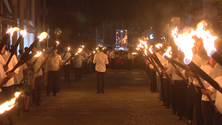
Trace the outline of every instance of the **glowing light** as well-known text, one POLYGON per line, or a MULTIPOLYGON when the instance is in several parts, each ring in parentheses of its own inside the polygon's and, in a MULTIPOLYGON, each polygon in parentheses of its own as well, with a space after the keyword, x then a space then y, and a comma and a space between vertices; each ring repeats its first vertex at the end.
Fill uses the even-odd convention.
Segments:
POLYGON ((47 32, 43 32, 36 38, 40 39, 38 40, 41 41, 45 39, 47 37, 48 33, 47 32))
POLYGON ((193 56, 192 47, 193 49, 195 41, 192 37, 195 35, 195 31, 192 29, 187 29, 187 30, 182 33, 184 34, 180 34, 176 33, 178 32, 177 26, 172 32, 172 35, 174 39, 175 44, 177 45, 182 52, 184 52, 185 56, 184 61, 185 64, 189 64, 192 60, 193 56))
POLYGON ((169 46, 168 46, 166 52, 163 54, 163 58, 167 57, 166 56, 170 58, 172 57, 172 55, 171 57, 172 53, 171 49, 173 49, 169 46))
POLYGON ((12 35, 13 35, 14 32, 20 30, 18 27, 15 27, 8 29, 6 33, 12 35))
POLYGON ((132 55, 137 55, 139 53, 133 52, 132 55))
POLYGON ((59 41, 56 41, 56 46, 57 46, 61 43, 59 41))
POLYGON ((149 51, 152 55, 153 53, 153 46, 151 45, 149 49, 149 51))
POLYGON ((163 44, 161 43, 159 43, 154 46, 159 49, 163 47, 163 44))
POLYGON ((8 111, 12 109, 16 104, 16 99, 18 99, 19 95, 20 97, 21 92, 16 92, 14 95, 15 97, 8 101, 7 101, 0 105, 0 114, 2 114, 6 111, 8 111))
POLYGON ((82 52, 83 49, 82 48, 78 48, 78 51, 74 54, 76 55, 82 52))
POLYGON ((39 57, 42 53, 43 52, 38 52, 37 50, 37 54, 34 55, 34 57, 39 57))
POLYGON ((68 47, 67 50, 70 51, 70 47, 68 47))
POLYGON ((45 49, 43 49, 43 52, 45 52, 45 49))
POLYGON ((206 49, 208 56, 211 56, 217 51, 214 44, 216 39, 217 39, 217 37, 212 35, 210 32, 210 30, 206 30, 205 28, 208 24, 204 21, 201 21, 197 26, 196 35, 198 38, 202 38, 204 46, 205 50, 206 49))
POLYGON ((23 37, 27 35, 27 31, 25 30, 20 30, 20 33, 23 37))

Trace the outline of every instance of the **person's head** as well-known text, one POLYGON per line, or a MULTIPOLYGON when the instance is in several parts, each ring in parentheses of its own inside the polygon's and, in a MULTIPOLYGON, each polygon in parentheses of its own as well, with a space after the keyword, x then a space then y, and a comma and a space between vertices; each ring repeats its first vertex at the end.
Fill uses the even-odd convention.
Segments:
MULTIPOLYGON (((3 47, 1 51, 0 51, 2 55, 4 54, 6 50, 5 51, 6 45, 3 45, 3 47)), ((2 42, 2 40, 0 40, 0 45, 2 42)))
POLYGON ((59 49, 53 49, 53 56, 55 56, 57 54, 58 50, 59 49))
POLYGON ((210 56, 208 62, 214 69, 214 65, 215 66, 217 62, 211 57, 210 56))
POLYGON ((19 53, 22 54, 23 52, 22 48, 21 50, 20 48, 19 53))
POLYGON ((102 47, 99 47, 98 49, 101 53, 102 51, 102 47))
POLYGON ((195 42, 195 46, 196 52, 198 55, 202 55, 206 53, 206 51, 203 45, 203 41, 200 39, 199 39, 195 42))
POLYGON ((25 47, 25 52, 29 51, 28 50, 28 47, 25 47))

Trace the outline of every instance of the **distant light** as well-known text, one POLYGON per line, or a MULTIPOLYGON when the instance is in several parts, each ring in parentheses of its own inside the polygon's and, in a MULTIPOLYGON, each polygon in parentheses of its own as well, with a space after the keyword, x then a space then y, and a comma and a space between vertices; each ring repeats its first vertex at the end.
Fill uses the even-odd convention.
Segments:
POLYGON ((150 39, 154 39, 153 34, 150 34, 150 39))

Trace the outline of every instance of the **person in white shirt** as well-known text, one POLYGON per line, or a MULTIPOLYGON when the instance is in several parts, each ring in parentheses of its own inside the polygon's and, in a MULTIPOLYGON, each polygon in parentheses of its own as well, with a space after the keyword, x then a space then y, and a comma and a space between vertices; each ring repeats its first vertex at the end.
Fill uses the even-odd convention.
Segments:
POLYGON ((95 65, 95 69, 97 72, 97 94, 101 93, 99 92, 104 93, 104 79, 105 75, 104 77, 106 70, 106 65, 109 64, 108 58, 106 54, 102 52, 102 47, 99 47, 99 52, 95 54, 93 62, 95 65), (100 76, 102 80, 102 84, 100 86, 100 76))
MULTIPOLYGON (((211 86, 207 88, 205 89, 207 90, 203 89, 202 90, 203 95, 205 95, 209 94, 211 96, 215 94, 215 105, 218 110, 218 112, 214 112, 213 121, 213 125, 222 125, 222 94, 214 88, 211 86)), ((221 88, 222 86, 222 76, 219 76, 214 79, 217 83, 218 83, 221 88)))
MULTIPOLYGON (((5 74, 4 76, 5 78, 7 74, 8 79, 9 77, 10 79, 7 83, 3 85, 1 89, 2 89, 2 92, 1 92, 3 96, 2 95, 1 101, 4 102, 8 100, 9 100, 14 97, 14 86, 12 85, 16 84, 14 82, 14 74, 18 74, 20 68, 18 68, 14 71, 16 72, 8 72, 13 69, 13 68, 17 63, 18 62, 16 56, 14 55, 13 54, 12 58, 9 63, 8 66, 5 66, 5 65, 11 54, 11 53, 6 51, 6 45, 4 45, 1 51, 1 55, 3 58, 2 57, 0 63, 3 63, 4 66, 3 67, 4 70, 3 71, 1 70, 0 72, 5 74)), ((13 119, 12 118, 12 113, 13 113, 11 109, 10 111, 6 112, 5 115, 9 121, 9 124, 11 125, 11 124, 13 125, 14 123, 13 119)), ((0 45, 2 43, 1 39, 0 41, 0 45)), ((0 122, 1 124, 1 119, 0 122)), ((2 82, 2 79, 1 80, 2 82)))
MULTIPOLYGON (((175 93, 171 93, 175 95, 176 103, 176 109, 178 114, 178 118, 176 119, 181 120, 182 120, 182 116, 185 115, 186 111, 186 104, 187 90, 187 86, 185 82, 182 78, 182 77, 177 75, 176 70, 179 70, 177 71, 182 72, 183 70, 182 68, 178 67, 175 69, 173 68, 172 64, 168 63, 166 73, 171 74, 172 74, 172 80, 174 81, 175 85, 175 93)), ((183 64, 183 60, 184 56, 183 52, 179 51, 177 53, 177 59, 174 59, 177 61, 183 64)))
MULTIPOLYGON (((33 72, 34 72, 33 76, 34 74, 33 79, 33 90, 32 97, 34 101, 34 103, 36 106, 40 106, 41 96, 41 91, 43 75, 42 67, 38 72, 38 70, 44 62, 45 58, 42 54, 38 57, 32 57, 30 63, 32 66, 33 64, 33 72)), ((35 54, 37 53, 37 46, 34 46, 32 49, 32 53, 35 54)))
MULTIPOLYGON (((193 109, 195 109, 195 111, 196 121, 197 125, 202 125, 203 123, 203 118, 201 108, 201 96, 202 98, 201 88, 199 86, 195 86, 193 83, 193 79, 195 78, 191 78, 193 73, 189 70, 184 70, 184 73, 188 79, 189 87, 187 93, 188 91, 187 104, 187 113, 189 121, 187 122, 190 124, 192 124, 193 118, 193 109), (197 88, 198 92, 196 90, 197 88)), ((201 40, 197 40, 199 41, 196 41, 195 46, 196 53, 193 57, 192 62, 196 64, 197 66, 201 67, 201 65, 209 59, 209 58, 204 47, 203 46, 203 42, 201 40)))
MULTIPOLYGON (((203 118, 203 125, 213 125, 213 116, 215 112, 214 108, 211 104, 211 103, 207 97, 207 96, 203 94, 201 100, 202 100, 201 103, 201 107, 203 118)), ((217 77, 222 75, 222 67, 219 65, 217 63, 214 59, 210 57, 209 60, 204 63, 201 67, 201 69, 213 79, 215 79, 217 77)), ((212 86, 207 82, 204 80, 202 80, 202 82, 205 88, 208 88, 212 86)), ((215 93, 210 96, 213 101, 215 101, 216 96, 215 93)), ((199 83, 199 82, 195 81, 193 85, 200 86, 199 83)))
POLYGON ((56 96, 57 92, 58 94, 59 84, 59 71, 61 64, 62 66, 63 61, 61 57, 57 52, 59 51, 55 48, 53 51, 52 55, 48 58, 46 65, 45 72, 48 73, 48 79, 47 90, 46 94, 48 97, 52 89, 53 95, 54 96, 56 96))
POLYGON ((79 55, 76 55, 74 59, 75 63, 75 80, 76 82, 78 77, 80 82, 81 81, 82 71, 83 64, 83 60, 85 60, 85 59, 81 54, 77 54, 79 55))
MULTIPOLYGON (((64 68, 64 73, 65 83, 68 83, 69 85, 70 81, 70 68, 71 70, 70 60, 64 65, 63 70, 64 68)), ((65 61, 68 59, 72 56, 70 52, 66 50, 68 52, 64 52, 61 56, 64 58, 62 58, 64 62, 65 61)))
POLYGON ((115 53, 115 49, 113 49, 113 50, 110 54, 110 55, 111 69, 114 70, 115 68, 115 64, 116 66, 115 61, 115 57, 116 57, 115 53))

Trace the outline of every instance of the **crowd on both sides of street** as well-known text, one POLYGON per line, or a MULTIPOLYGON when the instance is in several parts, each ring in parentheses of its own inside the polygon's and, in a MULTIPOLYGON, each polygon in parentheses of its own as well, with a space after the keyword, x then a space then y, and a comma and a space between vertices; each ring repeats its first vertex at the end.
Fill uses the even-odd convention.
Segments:
MULTIPOLYGON (((160 94, 158 100, 163 101, 163 105, 167 109, 172 108, 172 114, 177 114, 178 117, 177 120, 182 120, 184 117, 188 119, 188 124, 196 123, 198 125, 222 125, 222 94, 214 88, 207 81, 200 79, 206 89, 203 89, 198 80, 198 79, 191 70, 187 68, 186 70, 179 67, 174 67, 172 63, 163 58, 163 51, 161 50, 158 52, 156 52, 157 57, 163 66, 163 67, 159 66, 155 61, 143 59, 146 61, 146 70, 148 75, 151 82, 150 87, 151 92, 160 94)), ((201 41, 197 41, 195 47, 196 54, 193 57, 192 62, 198 66, 207 74, 213 79, 222 87, 222 67, 212 58, 207 55, 205 50, 201 41)), ((178 50, 177 56, 174 60, 181 63, 185 65, 183 61, 184 57, 184 53, 178 50)))

